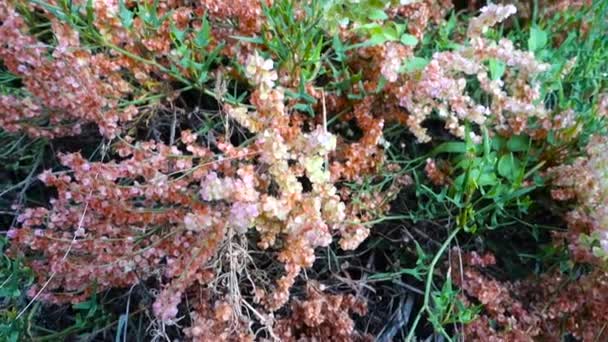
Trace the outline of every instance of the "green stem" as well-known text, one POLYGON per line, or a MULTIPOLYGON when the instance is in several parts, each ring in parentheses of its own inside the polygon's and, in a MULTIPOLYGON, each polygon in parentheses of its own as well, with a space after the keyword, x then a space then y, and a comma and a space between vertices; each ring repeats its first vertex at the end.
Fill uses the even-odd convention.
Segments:
POLYGON ((462 228, 458 227, 452 231, 452 232, 444 242, 434 257, 430 264, 426 279, 425 286, 425 292, 424 296, 423 305, 420 310, 406 338, 406 341, 411 341, 414 337, 415 329, 418 324, 422 314, 426 311, 426 312, 430 313, 429 303, 430 301, 431 289, 433 282, 433 277, 435 268, 442 256, 453 240, 462 228))

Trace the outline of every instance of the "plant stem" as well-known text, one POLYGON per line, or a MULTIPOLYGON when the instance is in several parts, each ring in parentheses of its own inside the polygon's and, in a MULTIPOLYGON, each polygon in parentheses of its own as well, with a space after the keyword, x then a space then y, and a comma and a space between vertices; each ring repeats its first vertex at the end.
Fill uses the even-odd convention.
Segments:
POLYGON ((412 341, 417 326, 422 315, 426 310, 430 315, 430 310, 429 305, 430 299, 431 289, 433 282, 433 277, 435 268, 444 253, 458 233, 463 229, 460 227, 454 229, 441 246, 437 253, 435 255, 429 266, 425 284, 425 290, 423 304, 414 322, 411 327, 409 332, 406 338, 406 341, 412 341))

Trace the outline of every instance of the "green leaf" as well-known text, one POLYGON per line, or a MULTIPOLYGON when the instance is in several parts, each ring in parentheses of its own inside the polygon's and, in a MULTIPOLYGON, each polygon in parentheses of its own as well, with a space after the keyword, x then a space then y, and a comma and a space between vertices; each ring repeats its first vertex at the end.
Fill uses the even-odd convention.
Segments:
POLYGON ((184 40, 186 35, 186 31, 183 31, 177 28, 173 22, 171 24, 171 31, 175 38, 181 43, 183 43, 184 40))
POLYGON ((160 26, 161 22, 158 17, 157 10, 157 4, 154 5, 149 6, 147 5, 143 5, 145 6, 139 8, 139 14, 138 12, 139 17, 143 20, 145 24, 157 30, 160 26))
POLYGON ((463 142, 445 142, 440 145, 433 150, 432 154, 435 155, 442 153, 465 153, 466 151, 466 144, 463 142))
POLYGON ((403 69, 407 72, 411 72, 424 69, 429 62, 427 59, 419 57, 412 57, 406 61, 403 67, 403 69))
POLYGON ((17 288, 5 286, 6 287, 0 288, 0 297, 5 298, 16 298, 20 296, 21 295, 21 291, 17 288))
POLYGON ((72 305, 73 310, 74 309, 81 310, 88 310, 92 308, 93 307, 93 303, 90 301, 86 301, 84 302, 76 303, 72 305))
POLYGON ((418 43, 418 39, 414 36, 406 33, 402 35, 400 39, 401 43, 408 46, 416 46, 418 43))
POLYGON ((382 32, 385 38, 389 41, 395 41, 399 39, 399 36, 396 28, 394 27, 386 26, 388 27, 383 27, 382 32))
POLYGON ((386 13, 382 10, 380 9, 373 9, 369 12, 368 17, 368 19, 373 20, 384 20, 388 19, 388 17, 386 13))
POLYGON ((194 43, 198 48, 202 48, 206 47, 209 43, 210 39, 210 26, 206 16, 207 15, 203 16, 202 24, 200 29, 196 34, 194 39, 194 43))
POLYGON ((487 128, 486 128, 482 126, 483 144, 483 149, 484 157, 485 157, 487 161, 491 156, 490 154, 491 150, 491 142, 487 128))
POLYGON ((528 137, 526 136, 520 135, 516 135, 518 136, 512 136, 507 142, 507 147, 509 151, 514 152, 520 152, 527 151, 529 147, 529 143, 530 141, 528 137))
POLYGON ((477 183, 478 181, 479 186, 483 186, 494 185, 498 181, 496 175, 493 173, 484 173, 479 176, 477 183))
POLYGON ((231 38, 239 40, 246 42, 257 44, 264 44, 264 39, 261 37, 254 37, 236 36, 231 36, 231 38))
POLYGON ((393 22, 392 23, 393 25, 399 34, 399 35, 403 34, 407 26, 406 24, 400 24, 393 22))
POLYGON ((490 75, 492 80, 500 80, 504 73, 506 68, 506 64, 503 62, 499 60, 495 59, 490 59, 489 62, 489 67, 490 75))
POLYGON ((296 110, 303 112, 305 112, 312 116, 314 116, 314 112, 311 107, 312 106, 302 103, 296 103, 293 108, 296 110))
POLYGON ((93 0, 87 0, 86 9, 86 13, 87 23, 91 24, 94 22, 95 16, 95 10, 93 4, 93 0))
POLYGON ((127 8, 125 4, 125 0, 119 0, 119 17, 123 26, 127 29, 129 29, 132 27, 133 23, 134 14, 127 8))
POLYGON ((548 40, 548 34, 536 26, 533 26, 530 31, 530 36, 528 40, 528 47, 529 51, 535 52, 542 48, 547 44, 548 40))
POLYGON ((384 33, 378 33, 380 34, 375 34, 368 40, 362 43, 363 45, 361 46, 373 46, 382 44, 386 42, 387 40, 386 35, 385 37, 384 33))
POLYGON ((505 138, 501 136, 495 135, 497 136, 492 137, 491 141, 492 147, 493 150, 498 151, 499 151, 504 148, 505 144, 505 138))
POLYGON ((498 163, 497 169, 499 174, 504 177, 510 180, 515 180, 518 176, 520 172, 521 162, 512 154, 514 153, 510 153, 502 156, 498 163))
POLYGON ((370 31, 376 32, 382 30, 382 25, 379 25, 381 24, 374 22, 370 22, 372 23, 363 24, 356 27, 357 30, 370 31))
POLYGON ((387 82, 387 80, 383 77, 381 77, 375 90, 375 92, 376 94, 381 92, 384 88, 387 82))
POLYGON ((345 49, 344 45, 340 39, 339 35, 335 35, 332 40, 332 46, 336 56, 335 60, 339 61, 340 62, 345 61, 346 57, 344 53, 345 49))
POLYGON ((200 84, 202 84, 208 81, 208 72, 206 70, 202 70, 200 74, 197 79, 197 82, 200 84))

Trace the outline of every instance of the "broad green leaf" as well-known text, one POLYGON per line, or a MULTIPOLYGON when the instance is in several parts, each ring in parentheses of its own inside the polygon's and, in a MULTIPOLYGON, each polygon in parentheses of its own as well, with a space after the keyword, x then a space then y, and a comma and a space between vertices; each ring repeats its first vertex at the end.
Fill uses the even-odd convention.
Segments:
POLYGON ((399 39, 399 36, 396 28, 395 27, 387 26, 388 27, 383 27, 382 31, 384 36, 385 36, 388 41, 395 41, 399 39))
POLYGON ((491 141, 493 150, 498 151, 502 150, 505 146, 506 142, 504 137, 497 135, 493 137, 492 137, 491 141))
POLYGON ((418 39, 414 36, 406 33, 402 35, 400 39, 401 43, 408 46, 416 46, 418 43, 418 39))
POLYGON ((373 9, 369 12, 368 17, 371 20, 384 20, 388 19, 388 17, 386 13, 383 10, 379 9, 373 9))
POLYGON ((407 26, 406 24, 400 24, 393 22, 392 23, 393 25, 399 34, 403 34, 407 26))
POLYGON ((492 80, 500 80, 503 75, 505 71, 506 67, 505 63, 499 60, 495 59, 490 59, 489 62, 489 67, 490 75, 492 80))
POLYGON ((510 180, 516 179, 520 173, 521 163, 513 154, 514 153, 510 153, 502 156, 499 161, 497 168, 500 175, 510 180))
POLYGON ((547 33, 536 26, 533 26, 530 30, 530 35, 528 41, 528 47, 529 51, 535 52, 542 48, 546 45, 548 41, 548 37, 547 33))
POLYGON ((509 151, 514 152, 518 152, 527 151, 529 147, 529 138, 526 136, 521 135, 511 136, 507 143, 507 147, 509 151))
POLYGON ((497 178, 495 174, 493 173, 484 173, 479 177, 478 182, 479 186, 483 186, 492 185, 496 184, 497 180, 497 178))
POLYGON ((19 289, 12 287, 4 286, 6 287, 0 288, 0 297, 3 298, 16 298, 20 296, 21 295, 21 291, 19 289))
POLYGON ((380 34, 374 34, 370 39, 365 42, 363 42, 364 46, 371 46, 378 45, 382 44, 387 41, 387 40, 386 36, 382 33, 378 33, 380 34))
POLYGON ((403 67, 404 71, 409 72, 420 70, 424 69, 428 64, 429 60, 419 57, 412 57, 406 61, 403 67))

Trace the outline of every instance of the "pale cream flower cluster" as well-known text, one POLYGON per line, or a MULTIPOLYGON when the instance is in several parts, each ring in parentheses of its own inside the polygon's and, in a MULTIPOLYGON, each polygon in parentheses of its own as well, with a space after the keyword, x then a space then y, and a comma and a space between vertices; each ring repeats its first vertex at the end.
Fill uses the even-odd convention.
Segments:
MULTIPOLYGON (((536 117, 541 119, 546 117, 547 112, 540 100, 540 90, 533 78, 548 69, 548 65, 538 62, 532 53, 517 50, 509 39, 501 39, 498 43, 479 36, 488 26, 502 21, 516 10, 513 6, 490 5, 482 10, 482 14, 470 22, 468 43, 455 51, 435 53, 429 63, 420 74, 406 81, 400 89, 400 105, 408 110, 409 114, 407 125, 420 142, 426 142, 431 139, 422 124, 434 111, 445 123, 445 128, 455 136, 461 138, 465 138, 465 121, 480 125, 493 125, 495 130, 515 134, 521 133, 526 127, 529 118, 536 117), (480 84, 482 90, 490 96, 489 106, 477 103, 467 92, 467 78, 475 77, 480 84), (504 75, 492 75, 488 63, 499 63, 505 67, 504 75)), ((479 137, 472 133, 470 137, 479 142, 479 137)))
POLYGON ((576 199, 578 206, 568 215, 570 223, 575 226, 583 222, 589 225, 592 233, 596 235, 603 250, 602 256, 608 257, 608 138, 595 137, 589 144, 587 151, 587 156, 578 159, 570 165, 562 165, 549 170, 555 177, 553 184, 556 188, 552 192, 553 197, 559 200, 576 199))

